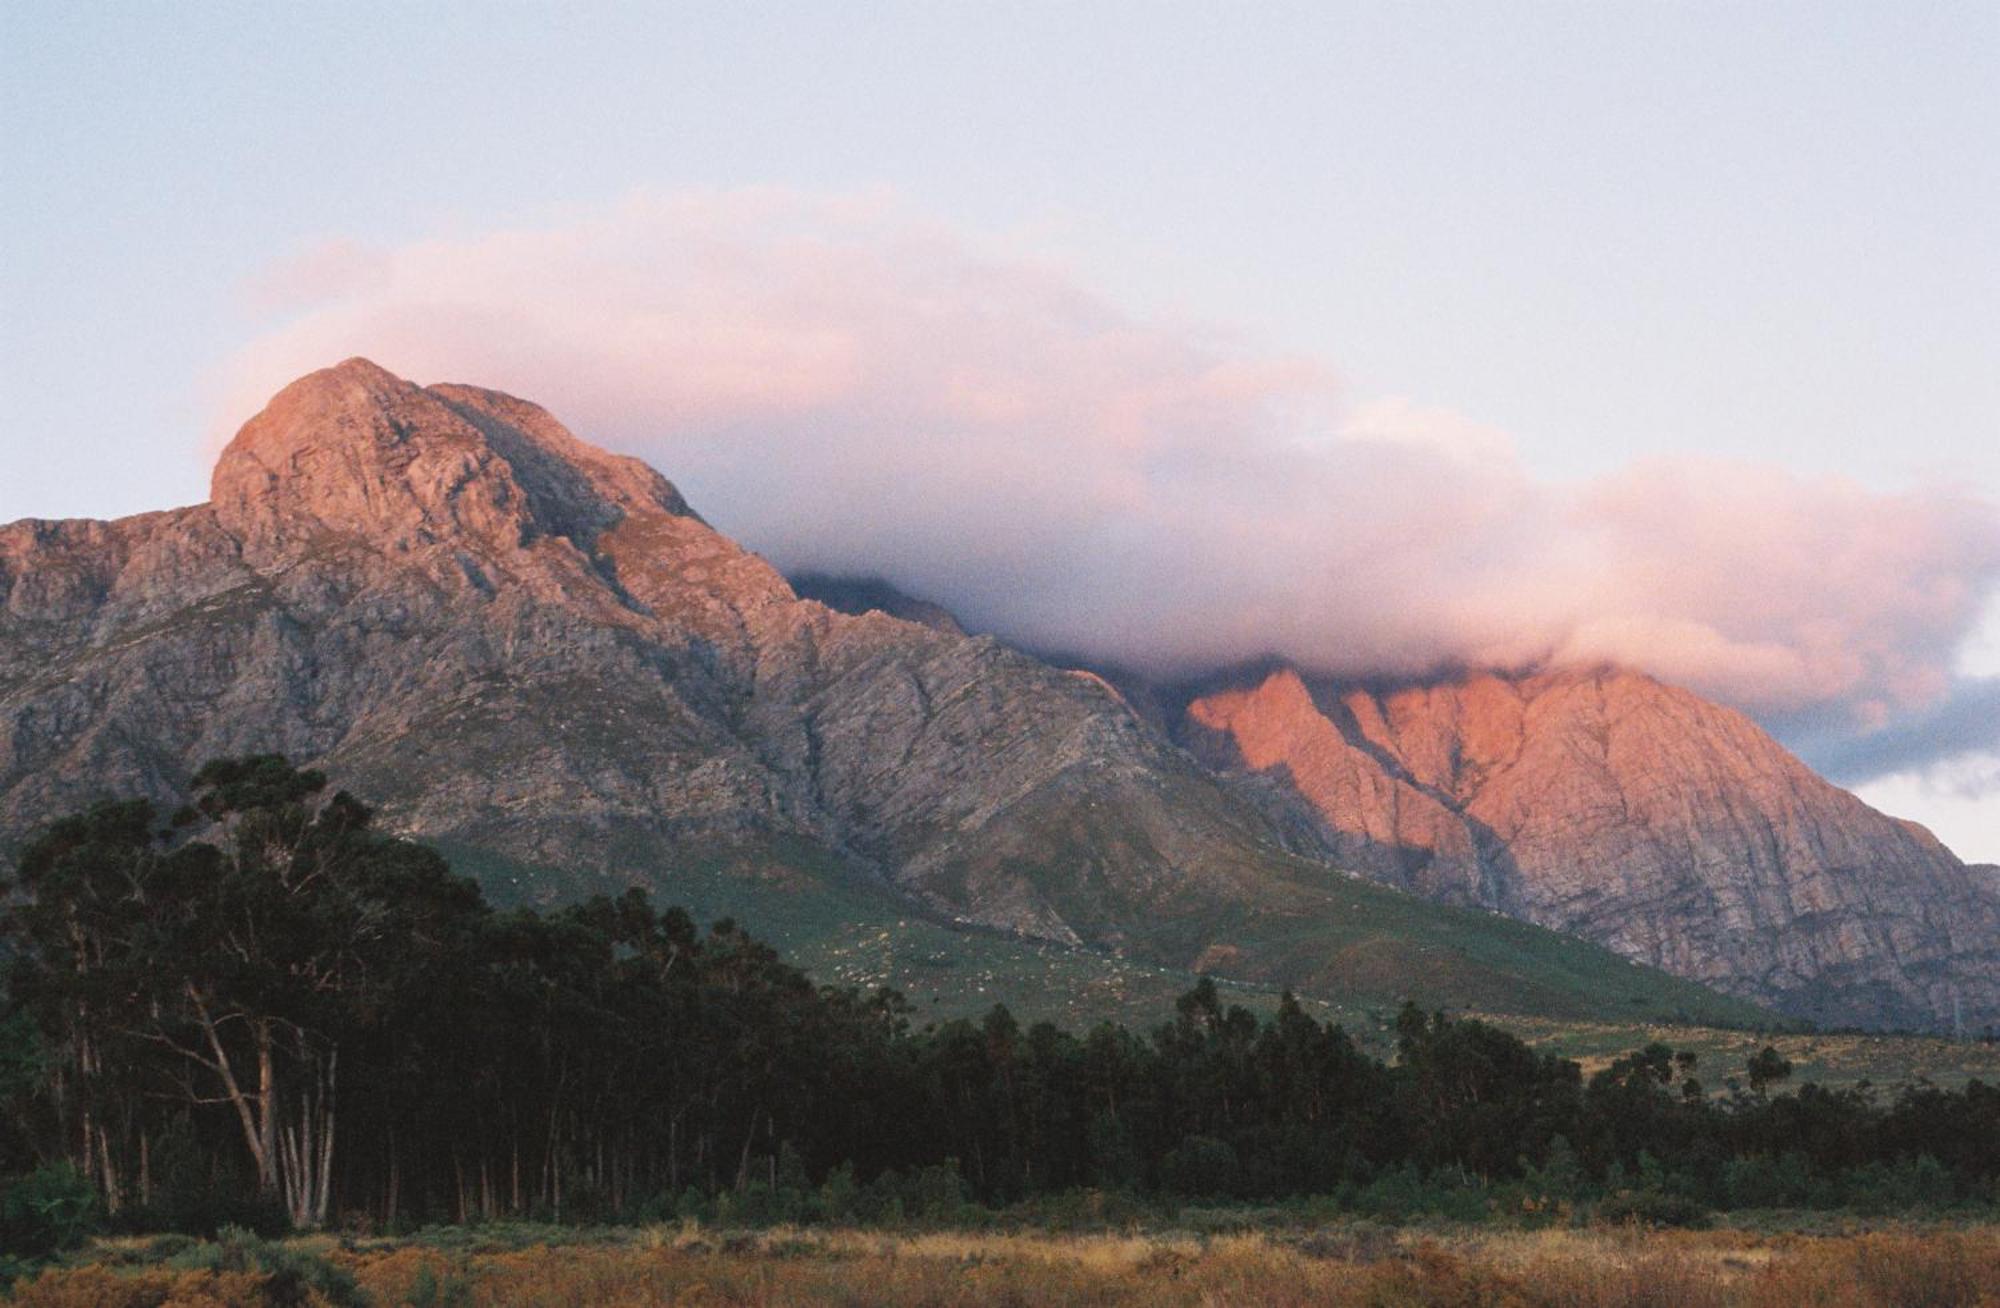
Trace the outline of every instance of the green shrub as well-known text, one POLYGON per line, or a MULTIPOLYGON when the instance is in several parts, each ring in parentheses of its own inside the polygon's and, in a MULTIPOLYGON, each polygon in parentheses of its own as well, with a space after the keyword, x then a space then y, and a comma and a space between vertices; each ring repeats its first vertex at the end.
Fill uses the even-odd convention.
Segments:
POLYGON ((1958 1198, 1956 1185, 1950 1172, 1935 1158, 1927 1154, 1890 1163, 1872 1163, 1850 1170, 1844 1179, 1849 1204, 1860 1211, 1870 1213, 1905 1212, 1950 1207, 1958 1198))
POLYGON ((843 1162, 833 1169, 819 1188, 816 1198, 817 1213, 821 1220, 835 1224, 851 1222, 858 1216, 861 1188, 856 1181, 851 1163, 843 1162))
POLYGON ((313 1293, 335 1308, 365 1308, 368 1302, 351 1273, 314 1254, 264 1239, 249 1229, 225 1226, 214 1242, 202 1243, 170 1257, 165 1265, 176 1270, 260 1273, 264 1278, 262 1296, 276 1308, 296 1308, 309 1302, 313 1293))
POLYGON ((41 1260, 61 1251, 81 1245, 99 1228, 102 1213, 94 1187, 74 1166, 65 1163, 46 1166, 6 1182, 0 1193, 0 1249, 21 1260, 41 1260))
POLYGON ((205 1152, 185 1121, 174 1123, 150 1138, 148 1197, 143 1204, 128 1204, 111 1223, 118 1231, 134 1234, 173 1233, 213 1240, 224 1227, 241 1227, 272 1239, 290 1234, 293 1228, 287 1207, 274 1195, 259 1195, 254 1176, 205 1152))
POLYGON ((906 1184, 906 1210, 918 1220, 930 1223, 943 1223, 957 1220, 966 1206, 967 1189, 955 1159, 945 1163, 927 1166, 910 1175, 906 1184))
POLYGON ((473 1281, 470 1273, 462 1269, 450 1271, 441 1279, 428 1263, 419 1268, 404 1302, 410 1308, 469 1308, 473 1303, 473 1281))

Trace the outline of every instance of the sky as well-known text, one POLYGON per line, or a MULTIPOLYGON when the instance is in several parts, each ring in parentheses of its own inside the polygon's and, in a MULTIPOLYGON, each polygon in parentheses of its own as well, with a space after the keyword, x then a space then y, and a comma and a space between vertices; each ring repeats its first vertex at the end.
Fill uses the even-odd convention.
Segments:
POLYGON ((0 517, 108 516, 201 500, 218 445, 290 376, 356 353, 422 381, 469 380, 538 399, 587 439, 646 456, 722 528, 786 566, 878 573, 1023 643, 1170 672, 1274 652, 1337 673, 1410 673, 1445 662, 1628 661, 1744 708, 1871 803, 1927 823, 1965 857, 2000 862, 2000 10, 1986 4, 1011 5, 12 4, 0 22, 0 517))

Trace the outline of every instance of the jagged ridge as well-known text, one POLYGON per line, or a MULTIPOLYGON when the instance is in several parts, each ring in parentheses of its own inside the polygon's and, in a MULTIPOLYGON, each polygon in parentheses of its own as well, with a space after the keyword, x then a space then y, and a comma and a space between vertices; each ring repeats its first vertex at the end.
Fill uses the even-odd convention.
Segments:
POLYGON ((1249 791, 1285 824, 1295 844, 1429 898, 1488 908, 1594 940, 1624 955, 1823 1023, 1977 1028, 2000 1018, 2000 893, 1919 826, 1884 816, 1814 774, 1744 716, 1632 671, 1597 667, 1517 676, 1477 674, 1390 690, 1315 684, 1284 668, 1251 685, 1198 697, 1186 709, 1189 741, 1218 767, 1241 773, 1249 791))

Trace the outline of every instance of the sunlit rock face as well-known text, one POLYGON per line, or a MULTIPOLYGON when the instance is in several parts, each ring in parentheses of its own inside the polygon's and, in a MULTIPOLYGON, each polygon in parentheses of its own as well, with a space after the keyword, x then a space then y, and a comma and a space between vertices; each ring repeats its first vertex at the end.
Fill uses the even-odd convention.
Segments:
POLYGON ((547 899, 620 882, 650 884, 671 898, 679 869, 724 867, 758 876, 789 857, 872 883, 921 912, 1054 940, 1122 945, 1167 914, 1200 914, 1219 903, 1283 905, 1290 890, 1245 871, 1260 858, 1291 865, 1264 819, 1131 713, 1108 687, 943 624, 846 614, 798 597, 772 567, 709 527, 653 469, 582 443, 536 405, 470 386, 417 386, 359 359, 295 381, 243 427, 216 464, 209 504, 114 522, 20 522, 0 529, 0 839, 17 843, 37 820, 105 793, 144 793, 172 803, 189 772, 211 756, 274 750, 322 767, 404 830, 495 850, 547 874, 525 892, 547 899))
POLYGON ((1511 676, 1475 674, 1389 690, 1311 684, 1289 669, 1191 701, 1185 718, 1188 743, 1225 773, 1232 773, 1284 823, 1294 842, 1370 876, 1437 899, 1488 908, 1595 940, 1625 955, 1825 1023, 1982 1026, 2000 1014, 2000 897, 1990 876, 1964 865, 1922 827, 1885 816, 1814 774, 1743 715, 1633 672, 1601 668, 1511 676))

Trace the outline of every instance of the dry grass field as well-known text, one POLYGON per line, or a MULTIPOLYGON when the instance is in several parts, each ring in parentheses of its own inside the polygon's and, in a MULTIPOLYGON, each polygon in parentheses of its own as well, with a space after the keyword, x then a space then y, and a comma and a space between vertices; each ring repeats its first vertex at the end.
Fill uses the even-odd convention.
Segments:
POLYGON ((1156 1307, 1227 1305, 1509 1306, 1567 1308, 1838 1305, 1842 1308, 1951 1308, 1956 1305, 2000 1305, 2000 1227, 1896 1227, 1850 1230, 1661 1232, 1609 1229, 1401 1231, 1365 1225, 1290 1232, 1207 1236, 1184 1234, 892 1233, 788 1229, 731 1233, 690 1226, 648 1228, 553 1243, 470 1238, 450 1248, 422 1242, 294 1240, 283 1247, 300 1261, 345 1274, 337 1285, 216 1267, 191 1269, 186 1258, 147 1266, 136 1241, 104 1242, 82 1261, 16 1285, 13 1301, 24 1308, 242 1308, 267 1304, 530 1308, 825 1304, 901 1306, 1076 1304, 1156 1307))

